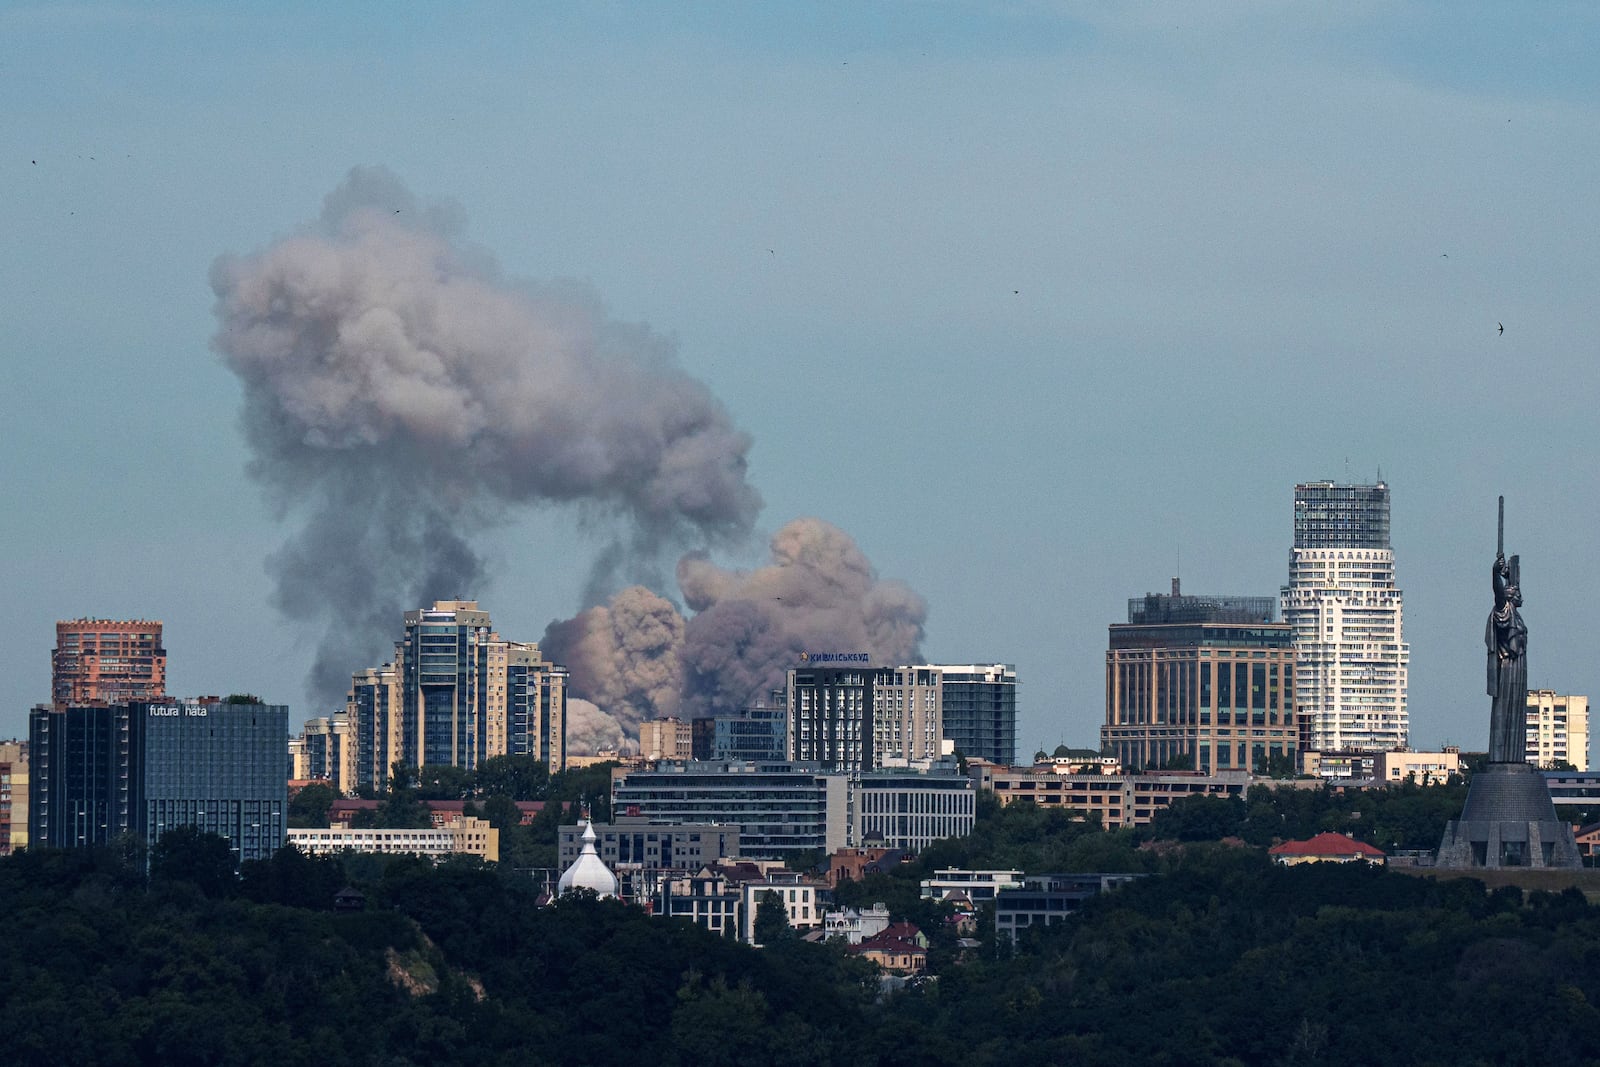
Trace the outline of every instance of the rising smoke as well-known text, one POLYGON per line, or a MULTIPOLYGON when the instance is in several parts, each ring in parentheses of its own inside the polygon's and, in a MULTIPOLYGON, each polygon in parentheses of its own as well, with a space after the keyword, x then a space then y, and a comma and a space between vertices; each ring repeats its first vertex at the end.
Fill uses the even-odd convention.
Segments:
POLYGON ((927 604, 902 582, 880 579, 851 536, 829 523, 810 518, 791 521, 772 537, 770 564, 749 572, 721 568, 699 553, 683 557, 677 568, 678 583, 692 616, 685 622, 669 602, 642 588, 623 589, 607 606, 590 608, 573 619, 550 625, 541 647, 572 670, 572 691, 588 698, 616 720, 621 731, 635 737, 640 721, 668 713, 695 717, 747 707, 781 682, 802 651, 867 652, 874 662, 912 662, 919 658, 927 604))
MULTIPOLYGON (((664 551, 737 544, 747 538, 762 502, 745 477, 749 440, 705 386, 674 366, 670 344, 643 326, 612 321, 591 289, 575 283, 535 284, 504 279, 490 256, 465 244, 455 212, 419 203, 391 173, 379 168, 357 168, 325 201, 320 223, 251 255, 219 257, 210 274, 219 326, 213 345, 245 386, 244 430, 253 455, 250 467, 282 518, 299 519, 299 527, 269 561, 276 606, 293 618, 323 625, 309 688, 318 706, 340 703, 352 670, 369 665, 391 642, 402 610, 442 598, 476 595, 485 574, 475 535, 518 507, 550 503, 574 504, 590 526, 611 532, 591 577, 590 603, 628 576, 651 573, 664 551)), ((664 706, 646 683, 623 680, 621 693, 638 684, 649 707, 664 706)))

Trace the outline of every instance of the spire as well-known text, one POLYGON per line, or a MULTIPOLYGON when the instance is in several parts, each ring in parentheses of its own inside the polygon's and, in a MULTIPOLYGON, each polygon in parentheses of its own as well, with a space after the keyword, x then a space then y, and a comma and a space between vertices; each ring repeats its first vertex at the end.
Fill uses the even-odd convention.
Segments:
POLYGON ((584 821, 583 844, 582 851, 577 859, 562 875, 558 883, 558 893, 562 895, 577 889, 591 890, 601 897, 617 897, 618 879, 598 855, 595 845, 597 838, 591 821, 587 817, 584 821))

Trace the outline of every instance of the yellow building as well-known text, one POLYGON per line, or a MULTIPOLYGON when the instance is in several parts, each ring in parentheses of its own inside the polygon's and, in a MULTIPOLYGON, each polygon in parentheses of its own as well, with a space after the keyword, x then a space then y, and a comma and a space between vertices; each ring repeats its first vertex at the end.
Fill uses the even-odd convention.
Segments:
POLYGON ((640 724, 640 754, 646 761, 683 761, 692 757, 690 724, 676 717, 666 717, 645 721, 640 724))
POLYGON ((1444 785, 1451 776, 1460 772, 1460 758, 1458 749, 1447 748, 1440 752, 1382 752, 1375 754, 1374 778, 1390 784, 1411 781, 1419 785, 1444 785))
POLYGON ((0 855, 5 855, 28 845, 29 767, 26 743, 17 741, 0 742, 0 855))
POLYGON ((1040 806, 1070 808, 1098 818, 1105 829, 1147 825, 1157 812, 1182 797, 1196 795, 1243 797, 1252 780, 1247 772, 1208 774, 1173 772, 1146 775, 1058 774, 1050 770, 1010 770, 983 764, 977 773, 980 787, 990 789, 1002 805, 1028 800, 1040 806))
POLYGON ((1579 771, 1588 771, 1588 697, 1581 695, 1560 695, 1551 690, 1530 690, 1527 699, 1527 762, 1548 770, 1566 764, 1579 771))

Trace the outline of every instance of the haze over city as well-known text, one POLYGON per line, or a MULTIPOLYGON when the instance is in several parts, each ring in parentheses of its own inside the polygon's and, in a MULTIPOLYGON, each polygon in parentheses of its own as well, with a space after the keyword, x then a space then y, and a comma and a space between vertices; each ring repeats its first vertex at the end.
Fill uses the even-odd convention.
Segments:
MULTIPOLYGON (((387 646, 340 648, 351 662, 318 663, 338 594, 363 576, 324 581, 339 553, 316 556, 286 585, 282 561, 311 513, 339 516, 337 487, 361 486, 362 524, 330 530, 367 550, 368 514, 436 522, 474 558, 452 570, 427 546, 394 556, 451 571, 508 636, 530 641, 637 580, 692 615, 771 558, 769 540, 796 519, 818 518, 849 535, 927 661, 1016 663, 1022 686, 1018 749, 1094 744, 1103 715, 1106 626, 1147 590, 1274 596, 1286 581, 1295 482, 1386 480, 1392 491, 1397 584, 1404 592, 1413 746, 1485 746, 1482 644, 1498 493, 1507 496, 1507 551, 1520 553, 1533 687, 1592 694, 1596 350, 1593 180, 1600 129, 1595 16, 1586 10, 1347 5, 1319 11, 1246 5, 916 5, 529 10, 492 4, 439 9, 22 3, 0 12, 0 64, 10 75, 0 127, 0 283, 4 288, 5 579, 0 736, 24 735, 26 708, 47 699, 53 621, 83 616, 163 619, 174 694, 254 692, 291 705, 291 722, 328 711, 326 679, 379 661, 387 646), (286 391, 249 370, 260 351, 229 336, 248 271, 317 231, 327 238, 356 202, 399 215, 364 234, 443 242, 457 276, 549 309, 639 376, 621 392, 644 408, 669 389, 674 413, 695 406, 690 456, 723 477, 718 494, 662 494, 652 480, 575 484, 499 440, 488 466, 430 465, 428 487, 329 478, 323 460, 262 470, 286 391), (689 586, 674 571, 691 550, 705 550, 689 586)), ((579 439, 626 408, 575 373, 541 396, 579 439)), ((330 426, 382 443, 393 424, 334 412, 330 426)), ((398 480, 418 454, 394 452, 366 473, 398 480)), ((477 382, 476 400, 505 399, 505 373, 477 382)))

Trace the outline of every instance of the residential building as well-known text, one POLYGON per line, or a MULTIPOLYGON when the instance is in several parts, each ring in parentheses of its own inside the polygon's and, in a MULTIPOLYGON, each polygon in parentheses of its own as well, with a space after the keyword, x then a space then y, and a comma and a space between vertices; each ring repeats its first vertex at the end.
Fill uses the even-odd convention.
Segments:
POLYGON ((941 734, 952 750, 970 759, 977 758, 1008 766, 1016 762, 1017 674, 1014 665, 1001 663, 981 664, 935 665, 940 674, 941 734))
MULTIPOLYGON (((598 856, 612 869, 627 865, 651 868, 696 870, 722 860, 741 856, 741 828, 736 825, 712 823, 670 824, 623 816, 612 823, 592 823, 598 856)), ((559 830, 559 864, 565 868, 575 862, 581 851, 583 826, 562 826, 559 830)))
POLYGON ((858 945, 864 940, 888 929, 891 923, 891 916, 887 907, 880 902, 869 908, 859 909, 847 907, 837 911, 825 911, 823 925, 827 939, 843 939, 850 945, 858 945))
POLYGON ((29 765, 27 742, 19 741, 0 742, 0 857, 28 845, 29 765))
POLYGON ((1363 862, 1384 865, 1386 856, 1381 849, 1334 832, 1325 832, 1303 841, 1287 841, 1269 849, 1268 853, 1274 863, 1282 865, 1297 865, 1307 863, 1332 862, 1338 863, 1363 862))
POLYGON ((153 843, 168 829, 188 825, 228 838, 236 860, 267 859, 284 843, 287 802, 284 751, 288 712, 287 707, 204 698, 198 700, 35 707, 29 717, 33 783, 30 791, 29 834, 33 843, 62 848, 107 844, 127 832, 153 843))
POLYGON ((646 761, 680 761, 692 758, 691 727, 689 723, 675 717, 664 717, 640 723, 640 754, 646 761))
POLYGON ((863 773, 851 780, 851 842, 863 845, 875 845, 916 852, 939 840, 967 836, 975 826, 976 790, 973 780, 955 772, 953 767, 942 773, 920 773, 884 770, 863 773))
POLYGON ((1105 829, 1148 825, 1156 813, 1180 798, 1192 795, 1244 797, 1253 777, 1246 771, 1220 772, 1208 775, 1197 772, 1168 772, 1137 775, 1068 775, 996 768, 983 764, 976 779, 980 787, 990 789, 1002 805, 1026 800, 1042 807, 1072 808, 1086 817, 1097 817, 1105 829))
POLYGON ((1132 881, 1143 876, 1137 874, 1057 873, 1025 876, 1021 887, 1003 887, 997 893, 995 899, 995 923, 997 936, 1006 937, 1015 943, 1022 929, 1036 925, 1044 925, 1061 921, 1081 908, 1083 903, 1104 891, 1132 881))
POLYGON ((771 763, 690 761, 644 769, 616 768, 612 780, 612 811, 661 823, 738 825, 740 833, 740 851, 751 857, 778 859, 830 852, 849 844, 848 783, 845 775, 828 773, 815 763, 789 762, 771 763))
POLYGON ((291 762, 290 781, 325 781, 339 794, 354 792, 358 784, 358 741, 347 710, 328 717, 308 719, 301 735, 288 741, 291 762))
POLYGON ((453 855, 475 856, 491 863, 499 860, 498 840, 499 831, 485 820, 467 816, 455 816, 443 826, 423 829, 355 829, 345 826, 305 829, 289 828, 286 840, 304 852, 316 855, 337 854, 347 850, 360 853, 409 854, 435 859, 453 855))
POLYGON ((920 884, 922 899, 944 900, 959 892, 963 894, 974 906, 995 900, 1000 889, 1023 887, 1023 872, 1019 870, 965 870, 953 868, 936 869, 932 878, 922 880, 920 884))
POLYGON ((1171 595, 1150 594, 1128 601, 1128 622, 1110 625, 1106 667, 1106 716, 1100 744, 1125 766, 1134 769, 1253 770, 1264 773, 1270 760, 1292 758, 1299 738, 1295 710, 1295 653, 1292 627, 1272 621, 1274 603, 1268 597, 1184 596, 1174 578, 1171 595))
POLYGON ((1281 591, 1283 618, 1295 631, 1295 706, 1310 717, 1310 748, 1325 752, 1395 750, 1407 747, 1409 736, 1407 697, 1409 650, 1403 635, 1403 597, 1395 582, 1395 561, 1390 540, 1390 493, 1387 484, 1359 485, 1321 481, 1295 486, 1294 535, 1288 583, 1281 591))
POLYGON ((913 923, 901 922, 892 925, 877 934, 850 945, 846 950, 849 954, 859 956, 878 965, 880 969, 889 974, 905 976, 919 974, 926 969, 928 939, 913 923))
POLYGON ((874 768, 873 687, 874 670, 865 666, 833 667, 806 667, 790 669, 787 673, 786 699, 787 719, 786 756, 791 761, 816 763, 829 772, 848 772, 874 768))
POLYGON ((446 600, 404 614, 404 634, 391 663, 354 673, 346 713, 356 736, 356 784, 384 788, 395 762, 416 766, 434 764, 474 768, 485 759, 505 754, 540 758, 554 772, 565 768, 566 669, 545 660, 536 644, 506 640, 493 630, 489 614, 470 600, 446 600))
POLYGON ((823 923, 823 913, 819 898, 819 889, 825 889, 796 872, 787 870, 772 870, 763 879, 746 881, 740 885, 741 897, 740 903, 741 937, 748 944, 760 946, 755 936, 756 919, 761 901, 767 893, 774 893, 785 908, 789 926, 797 931, 820 928, 823 923))
POLYGON ((835 888, 844 880, 859 880, 873 873, 887 873, 908 858, 905 850, 880 847, 846 847, 833 852, 828 858, 827 883, 835 888))
POLYGON ((713 863, 693 872, 683 872, 663 880, 658 891, 657 913, 669 917, 686 918, 720 936, 739 937, 740 924, 741 884, 732 877, 728 868, 713 863))
POLYGON ((166 651, 162 642, 162 622, 151 620, 117 620, 84 618, 56 622, 56 644, 52 656, 52 702, 59 705, 160 700, 165 694, 166 651))
POLYGON ((1410 781, 1420 785, 1444 785, 1452 775, 1460 774, 1460 755, 1457 749, 1448 748, 1439 752, 1382 752, 1374 754, 1375 764, 1374 778, 1389 783, 1410 781))
POLYGON ((1558 694, 1551 690, 1529 690, 1527 701, 1527 761, 1542 768, 1551 769, 1570 767, 1579 772, 1588 770, 1589 713, 1587 696, 1558 694))
POLYGON ((942 727, 942 672, 936 667, 921 665, 878 668, 872 672, 872 767, 904 767, 937 760, 946 754, 942 727))
POLYGON ((1582 812, 1600 809, 1600 771, 1576 771, 1551 770, 1542 772, 1554 805, 1563 818, 1575 818, 1582 812))

